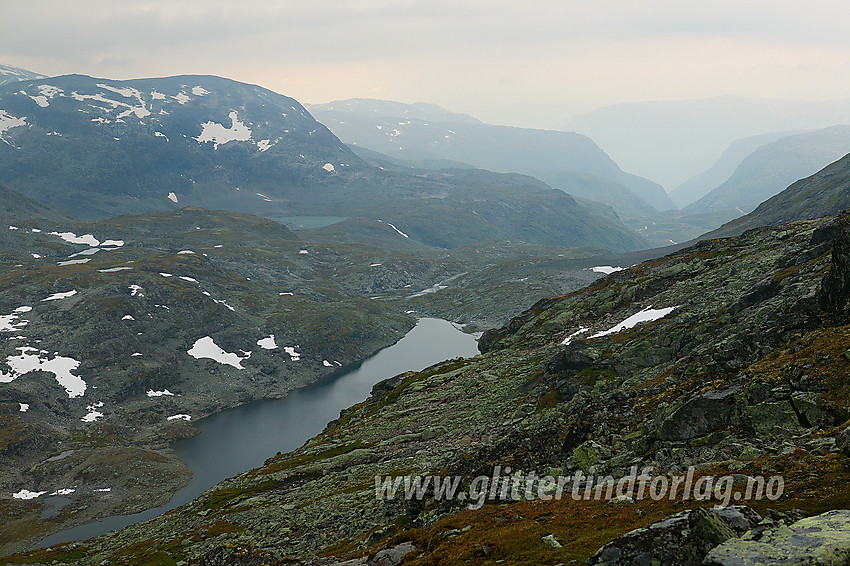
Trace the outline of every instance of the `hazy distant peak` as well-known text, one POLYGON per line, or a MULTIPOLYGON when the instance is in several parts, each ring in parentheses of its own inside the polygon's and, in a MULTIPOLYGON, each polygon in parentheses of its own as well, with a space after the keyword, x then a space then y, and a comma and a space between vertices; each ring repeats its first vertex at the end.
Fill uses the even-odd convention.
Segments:
POLYGON ((8 65, 0 64, 0 85, 26 80, 31 80, 47 78, 47 76, 24 69, 8 65))
POLYGON ((685 208, 686 211, 713 211, 737 209, 741 213, 750 212, 761 203, 777 194, 796 181, 810 176, 850 152, 850 125, 837 125, 823 129, 790 135, 759 147, 742 161, 728 180, 694 203, 685 208))
POLYGON ((707 99, 624 103, 599 109, 563 122, 558 125, 589 136, 624 169, 674 188, 709 168, 733 141, 755 135, 786 130, 812 130, 850 122, 850 99, 813 101, 785 99, 749 98, 733 96, 724 96, 707 99))
POLYGON ((419 102, 411 104, 393 101, 363 98, 353 98, 321 104, 306 105, 310 111, 331 112, 339 112, 362 117, 389 117, 400 118, 430 122, 447 122, 481 124, 479 120, 466 114, 453 113, 435 104, 419 102))
POLYGON ((695 202, 729 179, 744 159, 762 146, 786 137, 805 132, 807 130, 793 130, 787 131, 765 133, 736 140, 726 149, 715 164, 709 169, 691 178, 669 192, 670 197, 681 209, 695 202))

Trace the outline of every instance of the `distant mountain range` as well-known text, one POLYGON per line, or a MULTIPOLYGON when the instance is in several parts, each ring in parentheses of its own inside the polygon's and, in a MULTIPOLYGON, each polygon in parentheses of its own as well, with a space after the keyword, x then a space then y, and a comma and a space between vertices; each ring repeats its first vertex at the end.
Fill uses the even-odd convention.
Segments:
POLYGON ((481 121, 467 114, 453 113, 435 104, 425 103, 417 103, 409 104, 398 102, 373 99, 356 98, 321 104, 305 104, 306 108, 314 114, 337 113, 366 118, 376 119, 390 117, 394 117, 429 122, 444 122, 474 124, 482 124, 481 121))
POLYGON ((683 210, 687 213, 720 213, 727 211, 732 217, 750 212, 764 201, 777 194, 796 180, 809 176, 850 152, 850 126, 835 126, 825 129, 788 136, 762 146, 745 158, 728 180, 700 199, 683 210))
MULTIPOLYGON (((563 193, 530 178, 506 177, 484 171, 439 175, 384 171, 363 161, 293 99, 253 85, 207 75, 118 81, 72 75, 13 83, 0 88, 0 180, 29 197, 76 218, 104 218, 118 214, 196 206, 252 213, 268 217, 319 216, 362 217, 397 226, 400 236, 432 246, 455 246, 507 237, 545 245, 602 247, 617 251, 647 247, 647 241, 624 226, 613 213, 589 209, 563 193)), ((611 168, 617 167, 600 153, 611 168)), ((588 139, 581 144, 595 148, 588 139)))
POLYGON ((582 133, 590 137, 623 168, 659 183, 670 189, 707 170, 733 141, 770 132, 819 129, 850 122, 850 100, 814 101, 750 98, 723 96, 710 99, 627 103, 604 108, 560 122, 557 127, 582 133))
MULTIPOLYGON (((621 185, 658 211, 676 208, 660 185, 625 172, 587 136, 569 132, 529 129, 483 124, 467 116, 452 121, 453 114, 441 109, 422 113, 420 105, 402 105, 396 102, 356 99, 309 106, 311 112, 345 142, 385 154, 391 157, 416 161, 431 160, 450 160, 497 172, 516 172, 534 176, 556 188, 577 191, 577 178, 568 175, 593 176, 621 185), (561 186, 564 177, 570 180, 561 186)), ((613 199, 605 203, 617 207, 621 200, 613 199)))
POLYGON ((703 238, 736 236, 750 229, 787 222, 808 220, 850 209, 850 152, 842 158, 810 176, 794 183, 783 191, 762 203, 750 214, 734 220, 707 234, 703 238))
POLYGON ((706 195, 729 179, 743 160, 762 146, 799 132, 774 132, 748 137, 734 142, 724 151, 719 160, 707 170, 689 179, 669 192, 669 196, 678 207, 683 208, 695 202, 706 195))
MULTIPOLYGON (((551 185, 556 186, 561 190, 578 198, 608 205, 613 208, 621 219, 626 223, 631 219, 643 219, 658 214, 657 210, 640 197, 620 184, 591 174, 565 172, 553 176, 551 185)), ((427 159, 415 160, 396 158, 355 145, 350 145, 352 151, 367 162, 380 168, 397 171, 412 172, 418 169, 434 170, 453 169, 476 169, 471 164, 445 159, 427 159)))

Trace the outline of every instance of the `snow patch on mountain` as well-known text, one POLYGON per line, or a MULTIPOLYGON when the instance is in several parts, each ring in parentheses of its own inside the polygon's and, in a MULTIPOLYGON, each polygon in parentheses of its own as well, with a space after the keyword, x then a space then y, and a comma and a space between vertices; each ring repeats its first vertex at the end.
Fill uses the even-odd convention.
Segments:
POLYGON ((394 225, 391 223, 387 222, 388 225, 399 234, 404 237, 409 239, 409 236, 405 233, 400 230, 394 225))
POLYGON ((24 489, 12 494, 12 496, 15 499, 28 500, 35 499, 47 493, 47 491, 41 491, 35 492, 24 489))
POLYGON ((234 353, 228 353, 218 346, 210 336, 206 336, 197 340, 191 349, 187 351, 189 355, 197 359, 211 359, 223 365, 228 365, 241 370, 245 368, 240 363, 250 356, 242 357, 234 353))
POLYGON ((617 266, 618 267, 608 266, 596 266, 591 268, 591 272, 592 271, 596 273, 610 274, 616 272, 622 271, 624 268, 617 266))
POLYGON ((135 106, 121 101, 117 101, 106 97, 103 93, 99 93, 92 95, 81 94, 75 91, 70 94, 77 101, 82 102, 89 100, 109 105, 112 108, 103 108, 102 106, 92 105, 93 107, 108 111, 124 108, 126 109, 117 116, 116 120, 122 119, 134 113, 139 119, 145 118, 151 114, 142 98, 141 94, 138 90, 130 88, 118 88, 103 84, 97 84, 98 87, 121 95, 130 98, 135 98, 138 102, 139 106, 135 106))
POLYGON ((605 336, 619 332, 623 330, 632 328, 642 323, 656 321, 666 316, 680 306, 674 306, 660 309, 653 309, 649 307, 629 317, 622 322, 605 331, 602 331, 590 336, 591 339, 605 336))
POLYGON ((167 389, 165 389, 161 391, 149 390, 146 393, 147 397, 155 397, 170 396, 174 396, 174 394, 167 389))
POLYGON ((202 130, 200 135, 194 138, 200 143, 213 142, 215 150, 220 145, 233 141, 247 141, 251 140, 251 131, 249 127, 238 119, 238 114, 234 109, 228 114, 231 121, 231 125, 228 129, 224 125, 210 121, 201 124, 202 130))
POLYGON ((92 247, 100 246, 100 242, 93 235, 89 234, 78 236, 72 232, 51 232, 48 234, 58 236, 65 241, 72 244, 79 244, 88 245, 92 247))
POLYGON ((38 371, 53 373, 57 382, 63 387, 70 398, 80 397, 85 393, 87 386, 84 380, 73 373, 80 365, 79 361, 69 357, 56 356, 50 360, 47 354, 27 346, 16 348, 22 353, 17 356, 7 356, 6 363, 11 370, 11 374, 0 371, 0 383, 8 383, 27 373, 38 371))
MULTIPOLYGON (((28 95, 35 103, 44 108, 49 106, 49 101, 56 96, 63 96, 64 91, 57 87, 50 85, 39 85, 37 88, 40 94, 35 96, 31 95, 28 95)), ((27 91, 20 91, 25 95, 27 91)))
POLYGON ((7 141, 2 137, 3 133, 9 129, 26 125, 26 117, 19 118, 9 114, 3 110, 0 110, 0 140, 7 141))
POLYGON ((96 402, 98 403, 91 404, 86 407, 86 409, 88 412, 85 416, 80 419, 83 422, 95 422, 105 415, 97 409, 103 408, 104 402, 96 402))
POLYGON ((23 306, 18 308, 12 313, 8 315, 0 315, 0 332, 16 332, 20 330, 30 322, 25 319, 21 319, 21 315, 32 310, 32 307, 27 306, 23 306))
POLYGON ((55 293, 51 295, 46 298, 41 300, 41 302, 44 302, 63 299, 68 298, 77 294, 77 290, 70 290, 72 291, 65 292, 55 293))

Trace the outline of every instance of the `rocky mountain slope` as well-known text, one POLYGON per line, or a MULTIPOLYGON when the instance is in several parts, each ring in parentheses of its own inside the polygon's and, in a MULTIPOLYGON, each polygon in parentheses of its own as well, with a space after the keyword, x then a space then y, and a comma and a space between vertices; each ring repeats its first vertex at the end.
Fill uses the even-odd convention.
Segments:
POLYGON ((702 198, 684 209, 685 213, 727 212, 733 216, 751 212, 762 202, 777 194, 794 182, 811 175, 850 152, 850 126, 835 126, 826 129, 789 136, 763 146, 744 159, 729 179, 702 198))
POLYGON ((783 191, 759 205, 752 213, 732 221, 709 233, 704 237, 726 237, 740 234, 747 230, 761 226, 766 226, 778 223, 817 218, 823 214, 835 214, 850 207, 850 153, 807 178, 797 181, 783 191))
MULTIPOLYGON (((259 399, 277 397, 363 359, 400 338, 420 316, 440 316, 475 329, 500 324, 540 297, 580 288, 600 276, 590 269, 599 248, 544 247, 507 239, 445 250, 422 245, 388 222, 356 217, 321 228, 292 231, 279 222, 240 213, 193 208, 122 216, 91 224, 72 220, 12 190, 0 187, 5 204, 0 209, 0 450, 0 514, 4 515, 0 546, 7 552, 46 534, 105 515, 133 512, 160 504, 188 480, 186 469, 169 448, 171 441, 196 432, 192 422, 223 409, 259 399), (61 515, 41 520, 45 504, 37 498, 23 501, 10 496, 23 491, 51 493, 74 489, 76 494, 61 515), (108 498, 91 491, 109 488, 108 498)), ((504 184, 540 183, 521 176, 502 176, 504 184)), ((457 237, 458 226, 441 237, 457 237)))
POLYGON ((208 564, 331 563, 350 557, 358 564, 377 564, 380 556, 407 554, 408 564, 522 563, 553 564, 587 560, 607 541, 678 511, 710 506, 721 496, 709 489, 707 501, 628 500, 525 499, 523 492, 470 511, 465 500, 448 501, 429 490, 420 502, 376 497, 375 479, 416 474, 459 475, 464 493, 474 476, 492 476, 495 466, 550 476, 596 473, 621 477, 634 465, 665 477, 684 473, 692 465, 696 475, 783 476, 785 489, 779 500, 755 499, 747 502, 758 514, 796 509, 813 514, 850 505, 847 459, 834 440, 850 418, 850 401, 845 378, 850 372, 847 273, 850 225, 845 215, 752 230, 737 238, 708 241, 610 275, 580 291, 540 301, 501 329, 486 332, 479 343, 483 354, 473 359, 447 361, 419 373, 402 374, 375 387, 371 399, 353 407, 298 451, 270 458, 265 466, 224 482, 188 505, 162 517, 98 539, 7 558, 15 563, 140 563, 153 560, 208 564))
POLYGON ((648 246, 644 239, 624 227, 614 215, 599 215, 560 192, 532 180, 505 182, 504 177, 484 172, 462 175, 470 184, 459 183, 460 175, 431 176, 384 171, 361 160, 294 100, 262 88, 216 77, 196 76, 114 81, 75 75, 0 86, 0 179, 28 196, 78 218, 103 218, 119 213, 178 208, 189 205, 254 213, 268 217, 319 216, 365 217, 394 224, 405 235, 431 246, 454 246, 496 238, 525 239, 531 243, 568 246, 592 245, 622 251, 648 246), (455 237, 439 238, 426 235, 452 233, 455 237), (410 218, 411 226, 403 226, 402 217, 410 218))
MULTIPOLYGON (((190 421, 259 398, 280 397, 341 367, 353 364, 399 339, 415 322, 400 307, 350 291, 333 281, 335 252, 309 247, 278 222, 232 213, 185 209, 143 216, 125 216, 90 226, 39 219, 3 225, 4 250, 0 269, 0 483, 3 545, 55 529, 55 525, 34 526, 27 517, 13 525, 14 492, 77 490, 79 494, 63 522, 80 523, 102 514, 134 512, 165 502, 188 479, 186 469, 169 448, 170 441, 194 432, 190 421), (109 498, 93 492, 108 489, 109 498)), ((356 262, 358 257, 350 254, 345 261, 356 262)))
POLYGON ((274 186, 276 195, 310 183, 327 187, 342 175, 349 177, 367 168, 325 128, 318 124, 297 101, 261 88, 215 77, 202 76, 114 81, 73 75, 9 85, 0 91, 0 107, 4 112, 0 127, 2 164, 0 178, 29 196, 77 216, 109 216, 118 213, 196 204, 221 204, 231 201, 245 209, 261 207, 266 201, 257 193, 274 186))
MULTIPOLYGON (((639 224, 646 219, 658 215, 658 211, 637 195, 620 184, 594 175, 568 172, 552 175, 551 183, 562 191, 583 200, 609 205, 625 225, 639 224)), ((424 170, 465 169, 476 169, 471 164, 445 159, 425 159, 413 160, 396 158, 351 144, 352 151, 370 164, 388 170, 429 175, 424 170)), ((600 208, 595 206, 590 206, 591 210, 600 208)))
MULTIPOLYGON (((446 112, 417 118, 417 108, 384 101, 347 101, 310 106, 311 112, 345 142, 370 149, 393 157, 417 161, 428 160, 449 160, 469 163, 477 167, 498 172, 513 172, 531 175, 559 189, 575 188, 575 178, 566 186, 560 186, 559 179, 567 174, 592 175, 622 186, 656 209, 663 210, 675 208, 662 187, 650 181, 624 172, 587 137, 576 133, 516 128, 475 123, 468 120, 456 121, 446 112)), ((617 200, 606 204, 618 205, 617 200)))
POLYGON ((672 189, 669 193, 670 197, 681 209, 695 202, 729 179, 743 160, 762 146, 799 132, 773 132, 749 137, 735 141, 725 150, 717 161, 708 169, 672 189))
MULTIPOLYGON (((0 183, 0 218, 4 221, 17 221, 27 219, 39 218, 47 220, 71 222, 71 219, 52 209, 5 186, 0 183)), ((0 239, 9 235, 5 232, 0 232, 0 239)))

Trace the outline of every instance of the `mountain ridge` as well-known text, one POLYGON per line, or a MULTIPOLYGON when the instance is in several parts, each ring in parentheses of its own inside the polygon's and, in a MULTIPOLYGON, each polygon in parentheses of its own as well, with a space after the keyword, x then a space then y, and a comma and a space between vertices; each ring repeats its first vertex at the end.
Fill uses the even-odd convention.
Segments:
POLYGON ((731 221, 701 237, 702 239, 735 236, 751 229, 786 222, 803 221, 818 217, 824 214, 836 214, 844 210, 850 209, 850 153, 809 177, 797 181, 783 191, 762 203, 752 213, 731 221))
POLYGON ((343 141, 394 157, 412 160, 445 159, 469 163, 477 167, 498 172, 515 172, 531 175, 559 189, 555 182, 559 175, 566 173, 592 174, 622 185, 636 194, 656 209, 663 210, 675 208, 662 187, 653 182, 625 172, 588 137, 571 132, 523 128, 475 123, 434 122, 414 119, 402 115, 377 117, 372 115, 359 115, 327 107, 313 107, 317 117, 331 128, 343 141))
POLYGON ((0 86, 24 80, 41 79, 48 77, 45 75, 10 65, 0 64, 0 86))
POLYGON ((710 167, 719 155, 735 140, 772 131, 817 129, 850 122, 850 99, 842 99, 821 101, 753 98, 734 96, 719 96, 714 98, 624 103, 603 108, 559 122, 558 127, 570 129, 589 135, 624 168, 660 183, 666 187, 675 187, 710 167))
POLYGON ((431 209, 430 219, 420 219, 421 230, 410 229, 415 237, 430 230, 433 235, 427 245, 461 245, 486 238, 518 238, 520 233, 547 245, 595 245, 617 233, 617 252, 646 246, 644 239, 625 228, 616 217, 599 218, 599 226, 576 223, 584 214, 594 214, 536 181, 519 183, 514 191, 492 174, 489 188, 484 173, 476 174, 474 191, 442 178, 380 170, 364 162, 293 99, 257 86, 203 74, 123 81, 69 75, 0 87, 0 158, 0 179, 31 197, 78 217, 99 218, 154 209, 175 209, 186 205, 251 213, 269 217, 316 216, 363 216, 378 220, 390 210, 408 215, 431 209), (491 195, 476 213, 459 211, 451 227, 436 215, 448 199, 468 203, 491 195), (447 231, 464 226, 467 239, 440 239, 438 227, 441 222, 447 231), (537 213, 529 205, 542 199, 547 203, 537 213), (509 209, 523 212, 512 218, 504 214, 509 209))
POLYGON ((774 132, 749 137, 734 141, 723 152, 718 160, 710 168, 679 185, 670 191, 669 195, 680 208, 684 208, 700 199, 729 179, 743 160, 757 149, 766 144, 799 132, 774 132))
POLYGON ((729 210, 735 210, 747 214, 762 202, 779 193, 795 181, 811 175, 850 152, 850 126, 836 125, 828 128, 787 136, 760 147, 743 160, 728 180, 696 202, 686 207, 683 212, 707 212, 729 210))

